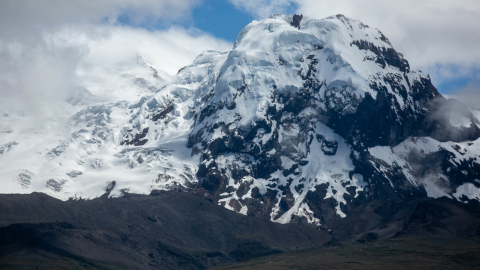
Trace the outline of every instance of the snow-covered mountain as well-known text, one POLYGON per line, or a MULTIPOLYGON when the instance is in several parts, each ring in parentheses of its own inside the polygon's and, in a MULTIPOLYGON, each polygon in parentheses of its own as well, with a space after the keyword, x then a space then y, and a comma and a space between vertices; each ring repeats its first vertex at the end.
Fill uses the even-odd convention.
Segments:
POLYGON ((339 15, 319 20, 299 16, 275 15, 265 20, 252 22, 242 30, 232 50, 227 52, 206 51, 171 78, 160 77, 155 69, 142 62, 133 81, 138 88, 134 98, 126 100, 98 97, 86 90, 94 86, 76 89, 66 104, 65 122, 54 119, 32 125, 29 118, 18 112, 3 112, 0 130, 0 165, 2 193, 27 193, 38 191, 63 199, 75 197, 93 198, 109 192, 111 196, 122 196, 125 192, 147 194, 155 190, 178 189, 205 196, 227 208, 243 214, 266 218, 280 223, 305 222, 319 225, 345 217, 371 200, 384 198, 402 200, 420 196, 445 197, 461 201, 480 200, 480 128, 479 113, 454 100, 445 99, 433 86, 428 75, 411 70, 408 63, 379 30, 339 15))

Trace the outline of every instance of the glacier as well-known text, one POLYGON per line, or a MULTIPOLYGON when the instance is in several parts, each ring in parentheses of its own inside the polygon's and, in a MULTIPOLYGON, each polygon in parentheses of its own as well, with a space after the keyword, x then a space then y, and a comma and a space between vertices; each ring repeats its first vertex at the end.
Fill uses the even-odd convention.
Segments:
POLYGON ((100 85, 87 81, 72 93, 61 109, 65 114, 37 122, 23 112, 0 112, 0 169, 1 193, 21 193, 42 192, 63 200, 74 198, 92 199, 108 193, 111 198, 129 193, 148 194, 156 190, 177 190, 189 192, 208 198, 230 210, 283 223, 301 220, 319 226, 331 218, 344 218, 356 207, 375 197, 408 196, 446 197, 461 201, 480 200, 480 122, 475 116, 478 112, 466 109, 442 114, 441 107, 451 102, 436 91, 428 75, 410 69, 408 62, 379 30, 341 15, 321 19, 303 18, 294 25, 294 16, 278 14, 260 21, 253 21, 241 31, 231 51, 205 51, 171 78, 145 63, 140 57, 129 87, 122 87, 118 96, 113 88, 101 97, 100 85), (421 165, 431 162, 431 169, 421 165))

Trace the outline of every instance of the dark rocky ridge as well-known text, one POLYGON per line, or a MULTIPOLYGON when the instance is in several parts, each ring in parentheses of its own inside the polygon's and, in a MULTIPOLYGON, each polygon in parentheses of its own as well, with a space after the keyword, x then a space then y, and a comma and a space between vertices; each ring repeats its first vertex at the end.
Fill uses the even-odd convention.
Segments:
MULTIPOLYGON (((309 252, 310 248, 333 247, 341 245, 341 250, 355 249, 359 243, 371 247, 389 241, 401 242, 416 239, 416 243, 433 239, 445 249, 456 245, 462 247, 480 247, 480 209, 478 203, 466 204, 447 199, 373 200, 361 210, 353 212, 345 219, 337 219, 329 232, 319 230, 313 226, 303 226, 292 224, 282 225, 256 218, 247 217, 222 208, 205 199, 178 191, 157 192, 150 196, 125 194, 123 198, 108 199, 106 195, 98 199, 63 202, 39 193, 27 195, 0 195, 0 268, 11 269, 51 268, 80 269, 202 269, 251 259, 267 255, 286 252, 284 256, 289 256, 291 251, 309 252)), ((391 253, 384 265, 391 266, 406 253, 391 253)), ((467 254, 460 265, 479 264, 467 254)), ((321 260, 325 251, 318 250, 316 255, 311 254, 313 260, 321 260)), ((341 255, 348 261, 356 258, 350 251, 341 255)), ((344 264, 342 259, 328 262, 334 266, 344 264)), ((402 248, 414 252, 411 244, 402 248)), ((435 262, 427 262, 426 266, 432 266, 435 262)))
POLYGON ((300 23, 303 18, 303 14, 299 15, 295 14, 293 17, 291 25, 299 29, 300 29, 300 23))
POLYGON ((218 206, 207 200, 178 191, 156 192, 154 196, 146 196, 126 194, 124 198, 110 199, 105 196, 92 200, 72 200, 64 202, 40 193, 35 193, 28 195, 0 195, 0 268, 21 269, 13 267, 19 262, 33 263, 27 266, 70 264, 71 269, 82 267, 90 269, 203 269, 215 265, 244 260, 264 255, 311 247, 324 243, 330 239, 328 235, 312 227, 293 225, 283 225, 243 216, 218 206))

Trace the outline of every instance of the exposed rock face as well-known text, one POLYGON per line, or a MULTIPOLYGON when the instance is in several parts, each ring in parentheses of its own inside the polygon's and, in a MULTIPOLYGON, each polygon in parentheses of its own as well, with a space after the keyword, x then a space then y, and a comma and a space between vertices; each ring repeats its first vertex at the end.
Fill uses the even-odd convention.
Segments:
MULTIPOLYGON (((338 220, 366 207, 369 201, 387 199, 399 202, 420 197, 447 197, 461 201, 480 200, 480 123, 471 111, 455 101, 446 99, 435 89, 428 75, 410 69, 408 62, 379 30, 339 15, 317 20, 297 15, 292 16, 276 15, 261 21, 253 21, 241 31, 231 52, 205 51, 192 64, 182 69, 153 95, 143 97, 136 103, 123 102, 93 106, 83 109, 71 119, 73 132, 70 138, 51 150, 46 156, 56 162, 75 149, 83 149, 80 157, 75 156, 75 168, 64 169, 70 180, 47 187, 58 196, 100 196, 108 184, 116 180, 109 196, 121 196, 126 193, 146 193, 160 189, 181 189, 206 197, 233 211, 282 223, 295 222, 331 226, 338 220), (88 183, 89 190, 83 188, 80 183, 88 183), (69 175, 74 169, 75 177, 69 175)), ((57 174, 47 179, 65 179, 57 174)))
POLYGON ((206 200, 180 192, 158 192, 153 196, 128 195, 122 198, 108 199, 105 196, 91 200, 77 200, 61 201, 42 194, 35 193, 26 195, 0 195, 0 265, 2 269, 15 269, 56 268, 61 265, 70 269, 78 269, 79 265, 88 269, 206 269, 214 266, 287 251, 310 248, 327 242, 330 238, 328 234, 315 228, 293 224, 282 225, 263 220, 242 216, 222 208, 206 200))
POLYGON ((382 33, 363 24, 340 15, 322 20, 303 19, 295 14, 291 28, 287 23, 291 17, 278 16, 248 25, 239 36, 234 49, 228 56, 215 81, 194 106, 195 126, 189 138, 189 146, 202 150, 201 162, 197 175, 202 187, 229 209, 282 222, 301 217, 312 223, 320 224, 325 220, 343 217, 354 208, 364 204, 372 197, 398 197, 398 193, 422 195, 425 191, 419 187, 418 173, 407 165, 399 168, 393 163, 380 169, 384 157, 373 157, 368 148, 381 146, 392 147, 412 136, 430 136, 446 141, 478 138, 480 134, 474 118, 467 114, 473 125, 463 130, 445 134, 439 130, 446 130, 445 121, 438 121, 437 112, 447 101, 436 90, 429 77, 411 70, 407 61, 395 51, 386 37, 382 33), (459 138, 455 132, 470 135, 459 138))
POLYGON ((303 18, 303 14, 299 15, 295 14, 292 19, 292 23, 291 24, 292 26, 297 28, 300 29, 300 23, 303 18))

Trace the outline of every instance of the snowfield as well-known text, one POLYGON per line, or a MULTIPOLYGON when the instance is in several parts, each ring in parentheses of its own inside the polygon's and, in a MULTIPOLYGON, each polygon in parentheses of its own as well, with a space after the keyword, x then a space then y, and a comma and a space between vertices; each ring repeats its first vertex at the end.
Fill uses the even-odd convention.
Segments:
MULTIPOLYGON (((425 116, 429 112, 425 104, 440 95, 428 87, 429 76, 410 69, 406 60, 394 50, 388 39, 378 30, 340 15, 318 20, 303 17, 298 27, 292 25, 292 15, 275 15, 261 21, 253 21, 241 31, 231 52, 206 51, 171 78, 142 61, 130 73, 125 88, 102 90, 102 85, 86 79, 62 106, 60 114, 44 119, 14 111, 0 113, 0 193, 21 193, 42 192, 63 200, 71 198, 96 198, 107 192, 114 198, 127 193, 150 194, 153 190, 202 189, 219 204, 238 213, 263 216, 280 223, 288 223, 298 217, 317 225, 321 225, 320 206, 314 205, 314 195, 333 202, 332 206, 337 217, 342 219, 348 215, 348 205, 355 200, 367 201, 378 193, 374 188, 382 185, 396 192, 417 193, 436 198, 443 196, 461 201, 480 199, 480 170, 480 140, 440 141, 430 137, 403 133, 401 139, 391 137, 397 129, 425 116), (385 132, 377 134, 373 127, 363 132, 355 122, 365 112, 382 102, 388 105, 388 111, 375 117, 385 119, 385 132), (426 170, 419 169, 421 162, 446 154, 446 161, 426 170), (333 116, 341 120, 332 123, 333 116)), ((447 117, 452 128, 465 129, 476 127, 480 122, 473 116, 455 112, 447 117)))

